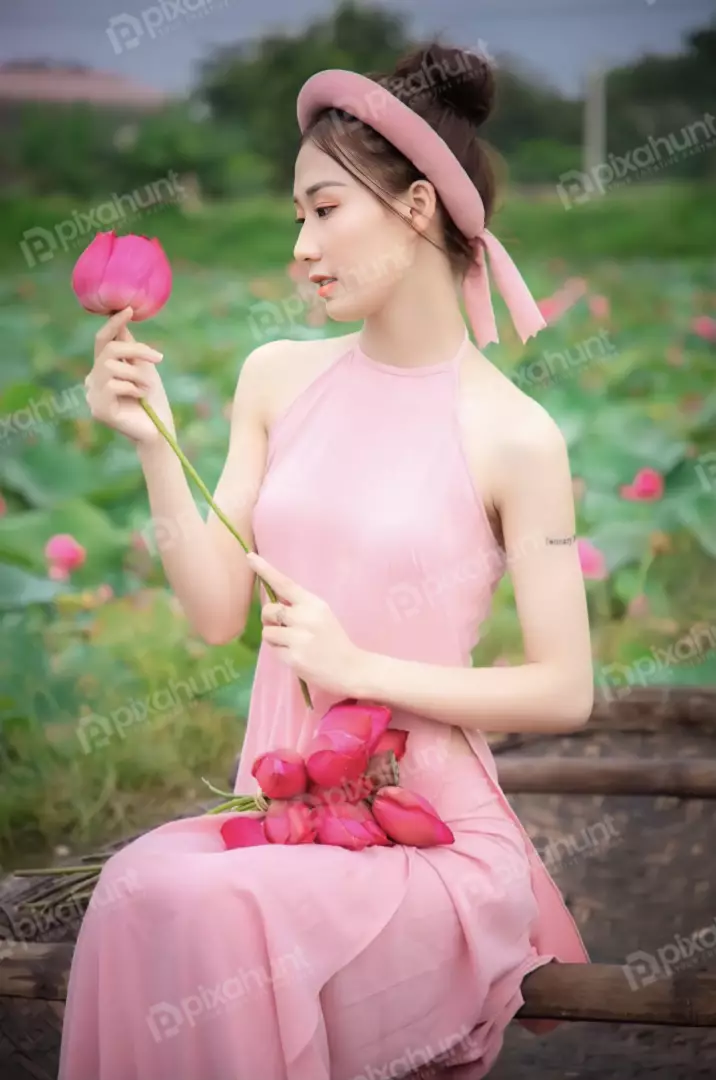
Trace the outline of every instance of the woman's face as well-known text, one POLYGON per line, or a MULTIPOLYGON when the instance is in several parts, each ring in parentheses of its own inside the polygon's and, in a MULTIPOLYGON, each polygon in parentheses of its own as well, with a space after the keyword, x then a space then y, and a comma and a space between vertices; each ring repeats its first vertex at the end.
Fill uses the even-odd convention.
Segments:
MULTIPOLYGON (((392 203, 402 212, 403 220, 387 209, 378 198, 332 158, 320 150, 309 140, 303 144, 296 161, 294 195, 296 218, 300 225, 293 257, 306 268, 308 275, 323 276, 337 279, 319 294, 326 305, 326 313, 336 321, 360 321, 381 307, 391 289, 401 280, 412 263, 418 234, 410 227, 407 207, 397 202, 392 203)), ((320 282, 311 287, 319 290, 320 282)))

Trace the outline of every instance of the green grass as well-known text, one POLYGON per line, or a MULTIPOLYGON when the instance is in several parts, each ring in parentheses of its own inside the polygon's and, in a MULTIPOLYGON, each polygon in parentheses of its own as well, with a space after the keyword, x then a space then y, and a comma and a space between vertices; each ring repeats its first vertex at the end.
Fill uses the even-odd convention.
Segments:
MULTIPOLYGON (((554 188, 530 196, 506 190, 492 223, 493 231, 508 244, 514 256, 563 257, 584 262, 598 259, 711 257, 716 247, 716 217, 713 213, 711 186, 654 183, 636 186, 625 185, 566 209, 554 188)), ((213 203, 192 212, 183 213, 180 205, 169 205, 139 217, 122 219, 116 226, 118 232, 146 232, 159 238, 174 260, 184 260, 198 265, 230 268, 238 273, 253 275, 264 269, 289 263, 297 233, 289 196, 247 199, 237 203, 213 203)), ((99 209, 103 201, 101 196, 83 206, 59 197, 46 201, 0 200, 0 266, 21 271, 28 265, 21 244, 28 230, 40 228, 51 234, 57 244, 53 258, 71 265, 94 234, 87 224, 77 225, 79 213, 99 209), (69 224, 76 223, 77 239, 65 249, 58 238, 63 229, 69 235, 69 224)), ((42 267, 39 259, 31 269, 42 267)))

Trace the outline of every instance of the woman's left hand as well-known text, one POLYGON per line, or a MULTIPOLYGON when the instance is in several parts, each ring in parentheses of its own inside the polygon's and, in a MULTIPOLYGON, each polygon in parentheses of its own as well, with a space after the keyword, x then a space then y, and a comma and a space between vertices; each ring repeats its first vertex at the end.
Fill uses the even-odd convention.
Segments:
POLYGON ((251 553, 246 556, 255 573, 270 585, 284 606, 285 626, 277 622, 278 603, 267 603, 262 608, 262 640, 277 648, 279 657, 307 682, 316 684, 330 693, 348 697, 357 697, 359 672, 364 654, 350 639, 326 601, 296 583, 259 556, 251 553))

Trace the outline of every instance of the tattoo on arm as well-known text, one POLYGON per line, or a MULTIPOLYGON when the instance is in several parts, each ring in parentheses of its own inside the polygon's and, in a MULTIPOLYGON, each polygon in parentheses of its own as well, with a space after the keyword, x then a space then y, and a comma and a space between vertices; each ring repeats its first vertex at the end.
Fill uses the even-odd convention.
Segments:
POLYGON ((568 545, 574 543, 576 540, 576 535, 564 538, 555 538, 547 537, 545 542, 549 545, 568 545))

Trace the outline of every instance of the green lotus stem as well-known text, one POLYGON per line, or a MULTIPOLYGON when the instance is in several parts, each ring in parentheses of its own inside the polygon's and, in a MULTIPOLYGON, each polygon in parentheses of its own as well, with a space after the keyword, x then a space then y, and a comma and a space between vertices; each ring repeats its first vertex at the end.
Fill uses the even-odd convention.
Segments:
POLYGON ((217 814, 231 810, 239 813, 258 809, 255 798, 251 796, 238 796, 218 806, 210 809, 205 813, 210 814, 217 814))
POLYGON ((11 872, 16 876, 28 877, 31 876, 55 876, 61 874, 69 874, 87 872, 94 870, 101 870, 105 864, 101 863, 99 864, 86 864, 82 866, 56 867, 25 869, 16 870, 11 872))
MULTIPOLYGON (((145 399, 140 399, 140 404, 152 420, 158 430, 171 447, 188 473, 189 473, 211 507, 220 519, 238 541, 247 554, 251 551, 230 521, 216 504, 201 478, 172 435, 163 423, 151 405, 145 399)), ((267 592, 271 595, 270 586, 266 585, 267 592)), ((270 598, 275 601, 275 594, 270 598)))
POLYGON ((221 790, 214 786, 207 780, 202 776, 201 779, 210 789, 214 793, 228 798, 233 799, 237 797, 234 792, 229 792, 221 790))
POLYGON ((33 910, 38 909, 41 914, 68 902, 83 898, 92 894, 98 883, 99 879, 99 875, 95 874, 92 878, 82 881, 81 884, 60 895, 60 898, 45 898, 41 900, 23 902, 19 907, 23 908, 25 907, 33 910))
MULTIPOLYGON (((166 427, 153 408, 145 399, 139 399, 139 403, 150 418, 159 432, 171 447, 185 469, 197 485, 212 510, 238 541, 247 554, 251 551, 240 535, 226 516, 216 504, 207 488, 197 472, 178 444, 176 440, 166 427)), ((299 679, 303 698, 308 708, 313 708, 309 690, 304 680, 299 679)), ((259 577, 262 582, 271 601, 276 603, 278 598, 274 590, 264 579, 259 577)))
POLYGON ((95 883, 85 890, 78 890, 70 894, 68 898, 74 901, 90 900, 92 896, 97 883, 95 883))
POLYGON ((645 593, 647 576, 654 559, 654 553, 648 550, 642 560, 638 573, 639 573, 637 595, 645 593))

